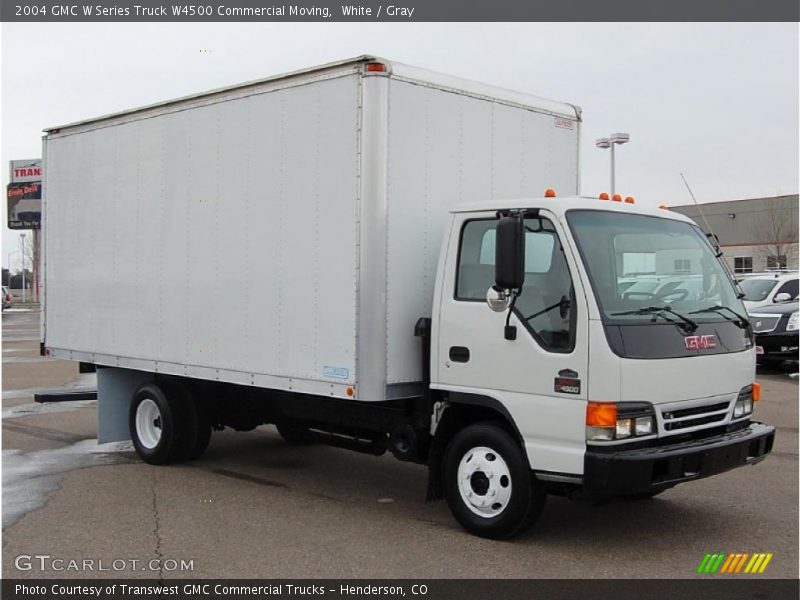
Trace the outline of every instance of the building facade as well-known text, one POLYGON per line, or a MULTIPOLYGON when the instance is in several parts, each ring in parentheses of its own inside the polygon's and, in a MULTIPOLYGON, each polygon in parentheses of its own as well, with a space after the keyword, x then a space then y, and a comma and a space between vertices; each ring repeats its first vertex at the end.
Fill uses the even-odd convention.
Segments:
POLYGON ((741 274, 776 269, 798 270, 798 211, 800 204, 798 194, 781 196, 736 200, 692 205, 671 206, 670 210, 689 216, 707 233, 713 233, 717 238, 726 260, 734 273, 741 274))

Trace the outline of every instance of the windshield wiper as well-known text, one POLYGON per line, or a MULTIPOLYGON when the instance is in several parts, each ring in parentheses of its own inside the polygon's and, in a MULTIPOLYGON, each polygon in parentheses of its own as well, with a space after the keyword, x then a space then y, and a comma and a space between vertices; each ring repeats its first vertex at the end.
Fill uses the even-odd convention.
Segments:
POLYGON ((634 310, 611 313, 611 316, 647 314, 653 314, 654 319, 659 316, 672 323, 678 323, 675 320, 666 318, 663 313, 668 313, 673 315, 682 321, 684 328, 691 332, 698 328, 698 324, 691 319, 675 311, 670 306, 651 306, 634 310))
POLYGON ((721 315, 724 318, 734 323, 742 329, 745 329, 749 324, 749 320, 737 312, 725 306, 719 305, 715 305, 710 307, 690 312, 689 314, 697 314, 709 312, 714 312, 721 315), (724 314, 722 311, 727 311, 736 317, 736 319, 724 314))

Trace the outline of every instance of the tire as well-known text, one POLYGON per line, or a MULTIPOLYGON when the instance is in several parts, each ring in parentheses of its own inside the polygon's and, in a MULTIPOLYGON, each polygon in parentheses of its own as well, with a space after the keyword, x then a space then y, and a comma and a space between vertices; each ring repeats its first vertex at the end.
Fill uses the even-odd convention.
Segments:
POLYGON ((182 387, 176 384, 157 384, 151 383, 143 386, 137 391, 131 404, 129 415, 129 423, 131 438, 137 453, 142 460, 150 464, 159 465, 187 460, 196 448, 198 428, 198 418, 196 409, 189 396, 182 387))
POLYGON ((277 430, 282 439, 289 444, 300 445, 309 443, 308 428, 306 427, 282 423, 276 425, 277 430))
POLYGON ((448 444, 443 461, 444 490, 447 503, 454 517, 464 529, 477 536, 493 539, 505 539, 521 533, 531 526, 543 509, 546 497, 542 485, 534 478, 521 447, 504 428, 492 423, 478 423, 467 427, 458 432, 448 444))
POLYGON ((199 403, 195 405, 197 416, 197 420, 196 437, 194 445, 189 457, 191 459, 196 459, 201 457, 207 449, 210 442, 212 431, 212 426, 211 417, 207 408, 199 403))
POLYGON ((642 493, 629 495, 624 497, 625 499, 630 500, 639 501, 644 500, 648 500, 656 497, 669 489, 670 488, 666 488, 655 491, 645 492, 642 493))

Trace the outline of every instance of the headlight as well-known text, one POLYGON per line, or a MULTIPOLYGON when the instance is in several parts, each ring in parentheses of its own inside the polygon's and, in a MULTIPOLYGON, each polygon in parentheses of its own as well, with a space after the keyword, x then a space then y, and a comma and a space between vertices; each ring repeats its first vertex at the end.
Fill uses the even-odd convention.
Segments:
POLYGON ((607 403, 589 402, 587 406, 586 423, 586 439, 592 441, 609 441, 648 436, 655 434, 655 421, 653 408, 651 404, 634 402, 626 403, 607 403))
POLYGON ((734 407, 733 416, 734 419, 741 418, 753 413, 753 403, 754 397, 752 385, 748 385, 741 390, 738 396, 734 407))
POLYGON ((795 310, 790 316, 786 326, 786 331, 793 331, 798 330, 800 318, 799 317, 799 313, 795 310))
POLYGON ((654 433, 654 420, 652 416, 644 416, 636 419, 635 433, 637 436, 650 435, 654 433))

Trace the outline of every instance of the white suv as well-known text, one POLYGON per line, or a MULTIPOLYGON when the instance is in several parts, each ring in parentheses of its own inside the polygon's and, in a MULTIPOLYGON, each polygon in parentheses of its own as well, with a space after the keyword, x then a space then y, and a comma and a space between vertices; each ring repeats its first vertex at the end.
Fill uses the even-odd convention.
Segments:
POLYGON ((765 273, 748 275, 738 283, 745 295, 743 299, 746 310, 750 312, 754 309, 779 303, 798 299, 798 272, 783 272, 765 273))

